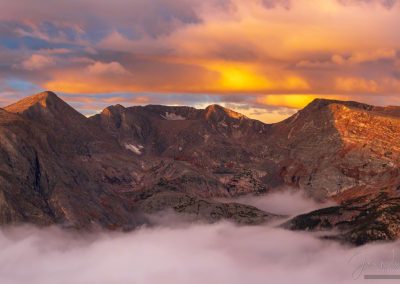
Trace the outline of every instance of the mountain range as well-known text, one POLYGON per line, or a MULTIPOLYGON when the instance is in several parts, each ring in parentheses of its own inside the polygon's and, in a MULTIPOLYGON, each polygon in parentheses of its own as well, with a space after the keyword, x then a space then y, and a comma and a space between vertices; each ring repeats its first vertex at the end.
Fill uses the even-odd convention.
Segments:
POLYGON ((400 235, 400 107, 377 107, 355 102, 317 99, 288 119, 274 124, 265 124, 218 105, 211 105, 204 109, 156 105, 125 107, 118 105, 108 107, 92 117, 85 117, 51 92, 44 92, 24 99, 0 110, 0 225, 28 223, 43 226, 55 224, 78 229, 83 228, 100 227, 113 230, 130 230, 140 225, 151 223, 149 215, 168 210, 200 221, 211 222, 226 219, 242 224, 260 224, 285 217, 262 211, 252 206, 231 202, 223 202, 218 199, 250 195, 262 195, 288 188, 305 192, 309 197, 319 201, 334 200, 338 205, 291 218, 282 226, 294 230, 336 230, 338 234, 328 237, 359 245, 372 241, 397 239, 400 235))

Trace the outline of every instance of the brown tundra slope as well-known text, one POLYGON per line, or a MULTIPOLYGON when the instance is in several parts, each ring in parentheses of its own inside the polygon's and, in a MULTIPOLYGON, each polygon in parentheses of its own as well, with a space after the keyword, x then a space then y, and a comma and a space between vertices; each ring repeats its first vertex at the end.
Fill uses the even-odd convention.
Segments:
POLYGON ((247 224, 260 223, 276 217, 250 206, 220 203, 210 200, 215 197, 228 197, 246 194, 261 194, 287 186, 303 190, 316 199, 336 199, 340 210, 331 210, 330 219, 346 222, 347 226, 327 221, 327 214, 313 213, 313 226, 307 226, 308 219, 297 219, 288 225, 291 229, 314 229, 339 228, 343 237, 366 220, 354 214, 342 214, 356 203, 361 215, 370 212, 368 228, 382 228, 388 232, 367 235, 364 227, 356 232, 369 240, 398 238, 397 228, 393 218, 397 218, 397 189, 399 185, 400 107, 375 107, 354 102, 316 100, 293 116, 280 123, 268 125, 217 105, 212 105, 204 109, 150 105, 125 108, 120 105, 108 107, 99 114, 89 118, 84 117, 51 92, 45 92, 25 99, 0 111, 0 222, 5 224, 23 222, 42 224, 58 223, 85 228, 94 224, 109 228, 130 228, 147 221, 146 214, 168 209, 208 221, 215 221, 224 218, 247 224), (389 206, 392 218, 381 221, 389 206))

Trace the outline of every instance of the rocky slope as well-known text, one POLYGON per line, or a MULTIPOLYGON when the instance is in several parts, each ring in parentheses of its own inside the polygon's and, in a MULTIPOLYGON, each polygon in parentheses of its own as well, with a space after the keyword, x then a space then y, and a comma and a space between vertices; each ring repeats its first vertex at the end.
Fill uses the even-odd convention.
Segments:
POLYGON ((145 190, 161 181, 174 185, 182 191, 194 193, 207 197, 236 195, 242 193, 266 192, 266 187, 262 181, 264 173, 255 162, 259 153, 264 146, 263 141, 268 134, 270 126, 248 118, 240 114, 216 105, 212 105, 203 110, 186 107, 144 106, 126 108, 116 105, 105 109, 102 113, 91 118, 93 122, 101 126, 103 130, 118 140, 120 145, 132 151, 148 170, 148 177, 144 177, 144 181, 153 181, 153 184, 145 184, 136 190, 145 190))
MULTIPOLYGON (((354 102, 345 102, 326 100, 316 100, 307 107, 288 119, 280 123, 269 125, 249 119, 239 114, 214 105, 202 110, 185 107, 150 106, 125 108, 121 106, 110 107, 90 119, 119 141, 120 145, 128 148, 132 146, 139 159, 149 161, 164 158, 169 161, 163 164, 169 169, 179 167, 176 162, 183 162, 197 171, 196 175, 204 174, 203 189, 208 188, 204 194, 209 196, 227 193, 232 195, 261 192, 287 185, 303 189, 314 197, 322 199, 350 191, 362 192, 372 188, 382 188, 382 185, 393 188, 400 183, 398 170, 400 142, 399 137, 400 125, 399 108, 393 107, 384 108, 370 106, 354 102)), ((170 180, 177 179, 176 173, 182 171, 176 170, 170 180)), ((160 178, 152 176, 157 180, 166 176, 166 168, 160 178)), ((196 188, 195 184, 191 184, 189 188, 196 188)))
POLYGON ((323 100, 315 100, 308 106, 290 118, 273 126, 273 132, 267 144, 271 145, 270 155, 273 165, 279 165, 277 174, 281 176, 285 184, 289 184, 304 189, 313 196, 325 198, 329 196, 343 195, 347 192, 354 192, 361 195, 371 189, 381 189, 385 187, 394 189, 400 184, 399 175, 400 118, 393 112, 394 108, 380 108, 354 102, 346 102, 323 100))
POLYGON ((300 230, 328 232, 325 238, 335 239, 344 242, 359 245, 374 241, 389 241, 398 239, 400 236, 400 196, 392 196, 384 192, 374 195, 368 195, 354 199, 349 200, 337 206, 322 209, 305 214, 297 216, 283 226, 292 230, 300 230), (330 232, 334 230, 334 235, 330 232))
MULTIPOLYGON (((121 226, 134 227, 142 219, 134 213, 131 204, 127 203, 114 191, 116 178, 124 172, 137 167, 135 160, 131 158, 114 142, 112 137, 105 136, 85 118, 52 93, 42 93, 5 108, 1 113, 0 126, 0 158, 1 202, 0 223, 8 223, 29 222, 46 225, 56 223, 80 227, 86 227, 93 223, 99 223, 107 227, 121 226), (107 214, 110 210, 114 214, 107 214)), ((120 187, 125 187, 129 180, 124 180, 120 187)))
MULTIPOLYGON (((292 132, 289 138, 297 131, 315 139, 320 139, 320 145, 312 140, 301 148, 301 141, 294 141, 297 147, 291 147, 292 154, 296 158, 296 162, 292 162, 285 174, 289 173, 296 185, 307 190, 315 196, 328 196, 337 201, 339 206, 315 211, 296 217, 286 224, 288 228, 299 230, 325 231, 334 229, 338 233, 330 237, 358 245, 377 240, 393 240, 400 237, 400 230, 398 226, 398 214, 400 179, 399 171, 400 129, 400 107, 376 107, 354 102, 348 102, 317 100, 294 116, 276 127, 281 131, 292 132), (306 120, 305 116, 311 116, 311 125, 316 125, 318 119, 317 114, 325 111, 329 119, 320 115, 320 125, 315 127, 305 126, 287 127, 300 119, 306 120)), ((285 178, 289 183, 291 178, 285 178)))
POLYGON ((375 107, 354 102, 316 100, 293 116, 282 122, 268 125, 217 105, 212 105, 204 109, 150 105, 125 108, 121 105, 111 106, 94 116, 87 119, 51 92, 45 92, 25 99, 0 110, 0 222, 4 224, 30 222, 43 225, 57 223, 78 227, 98 226, 127 229, 147 221, 146 214, 168 209, 210 222, 224 218, 247 224, 256 224, 277 217, 249 206, 210 201, 215 197, 229 197, 247 194, 263 194, 289 186, 307 192, 309 196, 320 200, 335 199, 339 204, 337 208, 314 212, 294 219, 289 227, 296 229, 326 229, 323 224, 341 230, 343 238, 355 243, 363 243, 358 239, 391 239, 397 237, 397 229, 392 230, 389 237, 370 237, 366 231, 357 229, 366 219, 362 217, 364 209, 374 213, 368 217, 369 227, 379 223, 389 228, 396 219, 389 218, 383 224, 379 218, 390 204, 396 203, 400 184, 399 164, 400 146, 400 107, 375 107), (357 230, 359 237, 350 237, 352 230, 357 230), (336 219, 346 222, 347 226, 337 225, 336 219), (352 206, 357 203, 359 216, 352 206))
MULTIPOLYGON (((157 191, 176 195, 175 189, 158 181, 154 184, 145 180, 152 180, 153 167, 143 169, 144 165, 134 152, 122 145, 111 135, 105 132, 97 125, 76 111, 51 92, 46 92, 25 99, 0 111, 0 224, 11 224, 27 222, 42 225, 58 223, 65 226, 80 227, 100 226, 112 229, 129 229, 148 221, 144 215, 148 210, 140 203, 150 196, 157 196, 157 191), (135 188, 145 188, 146 197, 135 188)), ((188 167, 182 166, 176 170, 187 173, 177 176, 192 178, 194 183, 198 181, 196 169, 191 173, 188 167)), ((231 214, 239 214, 245 206, 236 211, 231 209, 231 214)), ((167 177, 166 172, 160 171, 157 176, 167 177)), ((247 211, 259 213, 257 209, 248 207, 247 211)), ((175 199, 171 199, 169 207, 173 208, 175 199)), ((202 215, 203 219, 210 221, 209 216, 202 215)))

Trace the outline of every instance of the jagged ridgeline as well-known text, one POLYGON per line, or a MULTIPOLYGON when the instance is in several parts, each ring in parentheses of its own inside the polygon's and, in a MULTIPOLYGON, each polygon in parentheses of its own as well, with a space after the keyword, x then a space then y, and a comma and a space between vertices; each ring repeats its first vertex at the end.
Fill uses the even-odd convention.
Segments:
MULTIPOLYGON (((148 221, 147 214, 167 209, 208 222, 229 219, 242 224, 259 224, 279 217, 250 206, 213 201, 217 197, 232 197, 248 194, 263 194, 288 186, 306 191, 309 196, 319 200, 334 199, 345 207, 354 202, 379 202, 380 207, 396 199, 400 182, 399 168, 400 136, 400 107, 376 107, 358 103, 327 100, 316 100, 293 116, 277 124, 265 124, 218 105, 212 105, 204 109, 150 105, 129 107, 118 105, 108 107, 99 114, 88 118, 76 111, 52 92, 44 92, 22 100, 0 110, 0 224, 32 223, 41 225, 58 224, 80 228, 88 228, 94 225, 112 229, 131 229, 148 221)), ((377 239, 397 239, 397 229, 387 230, 389 222, 383 222, 377 239)), ((368 219, 378 224, 382 209, 368 219)), ((339 227, 346 233, 355 226, 339 227)))

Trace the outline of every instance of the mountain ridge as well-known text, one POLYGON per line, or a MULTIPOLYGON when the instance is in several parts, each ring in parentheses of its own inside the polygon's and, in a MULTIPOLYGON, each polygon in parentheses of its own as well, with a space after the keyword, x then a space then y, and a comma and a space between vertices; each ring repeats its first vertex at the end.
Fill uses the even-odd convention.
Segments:
MULTIPOLYGON (((105 228, 130 229, 146 221, 146 214, 152 214, 156 210, 172 210, 178 214, 188 214, 200 220, 211 222, 227 218, 236 222, 254 224, 278 217, 249 207, 224 205, 210 200, 219 197, 235 197, 248 194, 267 194, 287 187, 303 191, 309 196, 318 200, 334 199, 345 207, 334 212, 348 211, 347 202, 359 198, 373 202, 382 193, 388 194, 388 198, 378 200, 381 207, 397 196, 400 185, 400 119, 396 107, 376 107, 360 103, 317 99, 288 119, 274 124, 266 124, 220 106, 212 105, 204 109, 155 105, 125 107, 118 105, 106 107, 101 113, 87 118, 79 113, 53 93, 45 92, 22 100, 0 112, 0 223, 68 224, 77 228, 87 228, 95 224, 105 228), (202 207, 201 212, 194 209, 202 207)), ((395 238, 398 234, 392 231, 389 238, 395 238)), ((313 221, 323 216, 313 214, 313 221)), ((391 225, 391 221, 383 223, 384 227, 391 225)), ((357 234, 365 234, 358 229, 357 234)))
MULTIPOLYGON (((25 111, 29 108, 39 104, 46 108, 48 103, 55 103, 62 104, 76 111, 75 109, 70 106, 58 96, 58 95, 51 91, 45 91, 29 96, 7 106, 0 108, 7 111, 17 113, 21 113, 25 111)), ((194 110, 205 111, 205 116, 209 116, 212 113, 217 112, 215 113, 222 112, 234 118, 242 118, 259 121, 267 125, 271 125, 283 122, 285 120, 274 123, 265 123, 256 119, 250 118, 240 113, 217 104, 212 104, 207 106, 203 109, 199 109, 187 106, 174 106, 153 104, 130 106, 126 107, 120 104, 111 105, 103 109, 103 111, 111 108, 114 109, 126 109, 139 107, 140 108, 156 108, 158 107, 175 109, 178 108, 189 108, 194 110)), ((383 110, 399 112, 400 116, 400 106, 391 105, 389 106, 375 106, 368 104, 355 101, 351 101, 319 98, 316 98, 299 111, 303 111, 312 108, 322 108, 334 104, 344 105, 348 107, 361 109, 369 111, 383 111, 383 110)))

